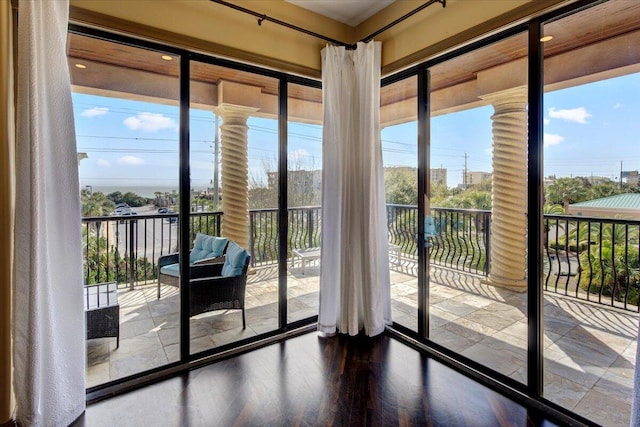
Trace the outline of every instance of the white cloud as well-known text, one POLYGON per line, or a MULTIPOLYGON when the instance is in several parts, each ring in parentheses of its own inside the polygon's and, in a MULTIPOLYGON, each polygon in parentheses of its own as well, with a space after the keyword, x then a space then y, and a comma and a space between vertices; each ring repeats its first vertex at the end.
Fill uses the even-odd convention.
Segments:
POLYGON ((543 139, 545 147, 555 145, 557 145, 564 141, 565 138, 562 135, 544 133, 543 139))
POLYGON ((580 107, 572 109, 567 109, 557 110, 552 107, 549 110, 549 116, 553 118, 563 119, 562 120, 584 124, 587 123, 586 119, 592 116, 584 107, 580 107))
POLYGON ((119 158, 118 160, 118 164, 136 166, 136 165, 140 165, 144 163, 144 160, 138 157, 128 155, 130 156, 124 156, 119 158))
POLYGON ((619 109, 623 107, 623 104, 619 102, 616 102, 613 106, 612 108, 615 109, 619 109))
POLYGON ((98 159, 97 162, 98 165, 101 166, 106 167, 110 166, 110 162, 108 160, 104 159, 98 159))
POLYGON ((128 117, 124 120, 124 124, 131 130, 140 130, 144 132, 155 132, 166 129, 178 129, 177 123, 171 118, 159 113, 142 112, 135 116, 128 117))
POLYGON ((92 118, 106 115, 109 111, 109 108, 105 107, 93 107, 93 108, 85 110, 80 114, 82 116, 92 118))
POLYGON ((546 118, 543 119, 543 124, 546 125, 548 125, 550 123, 550 119, 546 118))

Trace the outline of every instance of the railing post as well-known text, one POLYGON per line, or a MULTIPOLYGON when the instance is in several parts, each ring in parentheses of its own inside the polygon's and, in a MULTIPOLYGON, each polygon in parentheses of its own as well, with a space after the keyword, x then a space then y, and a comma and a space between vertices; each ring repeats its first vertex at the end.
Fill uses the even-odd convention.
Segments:
POLYGON ((255 267, 255 258, 256 260, 254 247, 255 243, 254 235, 255 229, 255 221, 256 213, 254 212, 249 211, 249 225, 250 231, 249 233, 250 245, 249 251, 250 249, 251 258, 250 262, 252 267, 255 267))
POLYGON ((484 274, 488 277, 490 270, 490 263, 491 257, 490 246, 491 248, 490 239, 491 234, 490 231, 490 222, 491 218, 489 213, 485 213, 483 216, 483 228, 485 247, 485 257, 484 274))
POLYGON ((130 282, 129 286, 130 290, 134 290, 135 274, 135 260, 134 249, 135 245, 134 244, 135 220, 131 219, 129 222, 129 267, 130 265, 129 276, 130 282))
POLYGON ((307 211, 308 231, 308 246, 309 248, 314 247, 313 240, 313 233, 314 229, 313 224, 313 210, 309 207, 307 211))

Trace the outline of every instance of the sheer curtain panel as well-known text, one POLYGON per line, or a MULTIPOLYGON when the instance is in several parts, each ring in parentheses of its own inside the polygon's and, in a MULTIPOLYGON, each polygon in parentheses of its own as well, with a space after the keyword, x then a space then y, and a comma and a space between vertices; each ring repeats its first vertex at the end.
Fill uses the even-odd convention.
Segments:
POLYGON ((338 332, 356 336, 363 328, 366 335, 373 336, 382 332, 386 323, 390 321, 389 266, 380 129, 380 66, 381 46, 379 42, 359 43, 356 50, 347 50, 343 47, 327 46, 322 52, 323 104, 324 112, 323 143, 323 190, 319 330, 328 334, 338 332))
POLYGON ((85 408, 85 336, 82 294, 82 259, 78 170, 69 73, 66 56, 66 48, 69 1, 23 1, 19 2, 17 101, 15 243, 13 303, 14 309, 14 388, 16 399, 16 419, 21 426, 66 426, 79 416, 85 408))

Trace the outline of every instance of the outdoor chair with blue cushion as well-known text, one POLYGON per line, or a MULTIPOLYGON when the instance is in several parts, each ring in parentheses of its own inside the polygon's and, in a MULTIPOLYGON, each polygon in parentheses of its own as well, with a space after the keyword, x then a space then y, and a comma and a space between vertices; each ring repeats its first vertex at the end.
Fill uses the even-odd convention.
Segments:
POLYGON ((426 215, 424 221, 424 244, 426 248, 431 247, 433 239, 439 236, 440 232, 439 230, 441 225, 442 221, 441 219, 436 222, 432 215, 426 215))
POLYGON ((246 328, 245 311, 245 292, 248 268, 250 261, 250 254, 231 240, 227 247, 224 264, 214 264, 212 277, 190 278, 190 317, 207 311, 237 309, 242 310, 242 317, 243 329, 246 328))
MULTIPOLYGON (((213 266, 224 262, 224 255, 228 242, 228 238, 211 236, 197 232, 193 247, 189 254, 190 274, 190 279, 215 276, 215 270, 213 266)), ((158 260, 158 300, 161 296, 161 284, 179 287, 179 253, 161 256, 158 260)))

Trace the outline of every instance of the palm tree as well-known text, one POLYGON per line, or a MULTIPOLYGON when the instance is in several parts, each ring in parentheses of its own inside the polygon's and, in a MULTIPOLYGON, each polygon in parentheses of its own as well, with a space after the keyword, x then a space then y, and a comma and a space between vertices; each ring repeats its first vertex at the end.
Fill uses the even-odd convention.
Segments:
MULTIPOLYGON (((557 204, 553 205, 545 204, 543 208, 543 215, 564 215, 565 211, 562 205, 557 204)), ((550 229, 549 225, 548 220, 545 220, 544 225, 544 238, 543 243, 545 248, 549 247, 548 246, 548 234, 550 229)), ((560 230, 564 230, 563 226, 557 223, 556 224, 556 242, 557 240, 557 236, 560 230)))
POLYGON ((562 204, 566 213, 570 203, 582 201, 586 196, 589 185, 584 178, 578 177, 576 178, 557 178, 554 183, 545 188, 545 199, 550 202, 556 204, 562 204))

